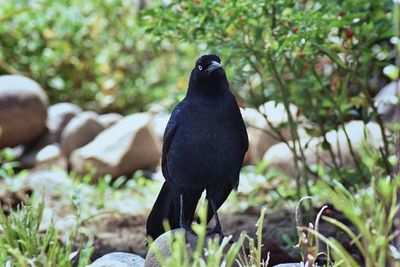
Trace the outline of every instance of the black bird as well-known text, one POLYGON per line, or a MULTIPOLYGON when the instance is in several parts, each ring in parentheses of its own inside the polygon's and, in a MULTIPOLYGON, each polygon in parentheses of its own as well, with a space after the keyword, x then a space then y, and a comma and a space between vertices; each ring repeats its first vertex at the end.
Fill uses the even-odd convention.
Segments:
POLYGON ((167 219, 171 229, 182 228, 193 233, 190 225, 194 218, 195 209, 203 191, 206 190, 206 197, 208 201, 208 208, 207 223, 215 215, 215 227, 207 234, 214 233, 223 234, 217 213, 218 208, 222 205, 232 190, 237 188, 239 181, 239 174, 248 145, 248 135, 238 105, 234 96, 230 91, 228 81, 220 59, 217 55, 203 55, 198 59, 190 77, 189 84, 186 96, 174 109, 165 131, 164 135, 162 157, 162 171, 166 181, 164 183, 147 221, 147 235, 155 239, 164 232, 163 221, 167 219))

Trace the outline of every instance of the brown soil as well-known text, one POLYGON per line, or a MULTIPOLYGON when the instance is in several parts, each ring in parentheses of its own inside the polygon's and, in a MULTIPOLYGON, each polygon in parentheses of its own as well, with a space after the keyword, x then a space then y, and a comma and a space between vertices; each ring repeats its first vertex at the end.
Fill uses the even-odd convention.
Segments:
POLYGON ((1 190, 0 191, 0 200, 1 208, 6 216, 8 216, 10 212, 10 210, 15 210, 20 203, 26 203, 29 198, 32 194, 33 193, 31 189, 27 188, 23 188, 17 191, 1 190))
MULTIPOLYGON (((145 243, 145 226, 147 215, 143 214, 139 215, 112 216, 86 226, 94 232, 95 238, 94 247, 96 249, 92 258, 95 259, 109 252, 116 251, 121 251, 133 253, 145 257, 147 250, 145 243)), ((270 257, 270 266, 281 263, 295 262, 299 262, 301 258, 299 250, 293 247, 297 242, 296 226, 294 220, 294 211, 280 210, 266 215, 263 226, 263 241, 262 256, 265 260, 269 251, 270 257)), ((221 214, 221 221, 225 234, 233 236, 234 240, 238 238, 241 232, 245 232, 251 237, 256 238, 256 223, 259 217, 260 210, 256 208, 250 208, 243 213, 227 214, 221 214)), ((335 227, 321 220, 320 227, 320 233, 326 236, 332 236, 338 239, 353 256, 361 262, 361 258, 358 252, 352 244, 350 238, 335 227)), ((349 225, 349 223, 344 220, 342 215, 331 207, 324 213, 349 225)), ((315 216, 319 210, 315 210, 315 216)), ((321 258, 321 263, 325 260, 321 258)))

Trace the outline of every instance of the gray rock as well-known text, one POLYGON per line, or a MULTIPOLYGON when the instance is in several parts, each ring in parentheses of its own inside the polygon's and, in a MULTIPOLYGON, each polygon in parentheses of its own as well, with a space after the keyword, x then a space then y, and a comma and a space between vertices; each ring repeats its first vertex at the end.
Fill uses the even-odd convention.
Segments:
POLYGON ((68 188, 72 188, 73 182, 66 172, 60 171, 51 171, 47 170, 45 171, 39 171, 30 173, 27 178, 27 185, 35 192, 40 194, 44 194, 51 195, 56 194, 61 191, 62 192, 68 188))
MULTIPOLYGON (((185 231, 181 229, 174 229, 174 230, 166 232, 161 235, 152 243, 146 256, 144 267, 162 267, 159 262, 159 258, 157 255, 167 259, 171 254, 171 242, 174 237, 177 233, 181 233, 185 231)), ((188 251, 189 255, 196 250, 197 243, 198 237, 188 232, 185 232, 188 251)), ((211 235, 206 237, 206 239, 215 238, 215 235, 211 235)), ((203 243, 207 244, 207 240, 203 243)))
POLYGON ((154 115, 152 119, 151 124, 156 135, 158 139, 162 142, 165 129, 170 117, 170 114, 166 113, 159 113, 155 115, 154 115))
POLYGON ((71 119, 81 112, 81 108, 74 104, 65 102, 62 102, 49 106, 48 111, 47 126, 49 130, 54 136, 54 142, 60 142, 62 132, 71 119))
MULTIPOLYGON (((69 103, 58 103, 53 105, 48 108, 47 127, 45 131, 33 142, 29 144, 24 146, 23 153, 18 159, 19 163, 22 168, 32 168, 43 162, 37 162, 37 154, 48 145, 55 145, 60 142, 61 135, 65 127, 71 119, 81 112, 81 109, 77 106, 73 104, 69 103)), ((62 167, 66 166, 65 159, 63 159, 62 167)))
POLYGON ((108 128, 116 123, 121 119, 124 117, 120 114, 116 113, 107 113, 109 114, 105 114, 99 115, 99 121, 103 126, 104 128, 108 128))
POLYGON ((48 145, 52 144, 54 140, 54 137, 52 133, 46 128, 39 137, 35 139, 35 141, 29 144, 21 146, 22 150, 22 151, 21 155, 16 159, 19 163, 21 168, 32 168, 36 166, 37 162, 36 157, 38 152, 48 145))
MULTIPOLYGON (((274 267, 305 267, 305 264, 303 263, 286 263, 282 264, 274 265, 274 267)), ((312 267, 320 267, 316 265, 312 265, 314 266, 309 266, 312 267)))
POLYGON ((112 252, 114 253, 109 253, 96 260, 91 264, 86 267, 142 267, 144 266, 144 262, 145 260, 141 257, 137 255, 129 253, 119 252, 112 252))
MULTIPOLYGON (((379 149, 382 145, 382 135, 378 124, 372 122, 365 124, 361 121, 351 121, 344 126, 348 135, 355 154, 359 157, 362 150, 363 142, 364 142, 374 149, 379 149)), ((298 174, 295 167, 294 157, 292 153, 285 143, 279 143, 272 146, 265 154, 263 159, 265 160, 269 169, 274 168, 282 171, 291 176, 295 176, 298 174)), ((350 150, 345 133, 343 129, 339 129, 339 131, 332 130, 326 134, 327 141, 330 143, 336 163, 350 166, 354 166, 354 162, 350 150)), ((322 138, 314 137, 316 138, 309 137, 300 139, 300 142, 303 149, 307 164, 314 164, 319 162, 332 164, 332 159, 328 150, 322 149, 322 138)))
POLYGON ((38 152, 35 156, 35 160, 36 164, 34 168, 34 170, 45 170, 55 166, 58 168, 66 171, 68 166, 68 161, 63 154, 58 144, 51 144, 44 147, 40 150, 38 152))
POLYGON ((67 160, 62 153, 60 148, 58 144, 51 144, 43 147, 43 148, 27 152, 22 155, 17 159, 19 163, 22 168, 34 168, 34 170, 45 170, 54 166, 56 166, 61 169, 67 170, 67 164, 68 164, 67 160))
MULTIPOLYGON (((258 109, 248 108, 241 110, 244 120, 248 126, 249 142, 249 149, 246 155, 245 161, 246 163, 257 164, 262 158, 265 152, 272 146, 278 143, 280 141, 267 133, 272 131, 263 114, 267 117, 272 126, 277 127, 281 124, 287 122, 288 116, 282 103, 278 104, 274 101, 269 101, 259 107, 258 109)), ((285 127, 280 130, 283 137, 287 140, 291 139, 289 128, 285 127)), ((293 117, 296 118, 296 114, 298 109, 295 105, 291 105, 290 110, 293 117)))
POLYGON ((380 90, 376 96, 375 95, 374 104, 377 109, 378 113, 382 116, 383 120, 389 122, 400 122, 400 82, 396 83, 397 82, 391 82, 380 90))
POLYGON ((69 157, 72 152, 76 149, 82 147, 92 141, 100 132, 104 130, 103 126, 98 120, 98 115, 93 112, 83 112, 74 117, 67 125, 62 133, 61 138, 61 147, 64 154, 69 157))
POLYGON ((70 159, 73 169, 79 173, 84 173, 92 169, 96 171, 96 175, 110 174, 115 177, 126 174, 130 174, 136 170, 154 167, 158 164, 161 154, 161 143, 155 136, 150 126, 151 116, 146 113, 140 113, 127 116, 119 121, 114 125, 100 133, 94 140, 85 146, 73 152, 70 159))
POLYGON ((30 143, 34 140, 45 130, 46 124, 48 100, 46 93, 43 90, 38 83, 26 77, 15 75, 4 75, 0 77, 0 127, 2 131, 0 139, 0 148, 16 146, 17 145, 30 143))

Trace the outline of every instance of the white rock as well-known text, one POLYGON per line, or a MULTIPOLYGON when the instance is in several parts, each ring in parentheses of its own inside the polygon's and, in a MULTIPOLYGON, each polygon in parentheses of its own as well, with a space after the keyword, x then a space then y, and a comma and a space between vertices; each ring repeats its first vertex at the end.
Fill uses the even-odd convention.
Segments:
MULTIPOLYGON (((159 263, 159 259, 156 253, 159 253, 162 257, 167 258, 171 255, 171 242, 174 237, 177 233, 181 233, 185 231, 181 229, 174 229, 174 230, 166 232, 161 235, 154 241, 150 247, 145 259, 144 267, 159 267, 163 266, 159 263)), ((192 234, 188 232, 185 232, 185 237, 187 244, 186 246, 188 250, 188 254, 191 255, 196 249, 198 239, 197 236, 192 234)), ((211 236, 206 236, 206 240, 205 240, 204 244, 207 244, 209 240, 207 239, 213 239, 217 237, 217 235, 209 235, 211 236)), ((226 248, 227 249, 229 248, 229 244, 226 248)))
POLYGON ((91 142, 85 146, 73 152, 71 156, 71 162, 73 169, 80 173, 85 173, 91 169, 95 170, 97 175, 111 174, 114 177, 126 174, 130 174, 136 170, 156 166, 160 160, 161 152, 161 146, 160 141, 156 138, 151 126, 150 127, 151 117, 148 113, 141 113, 127 116, 112 126, 101 133, 91 142))
POLYGON ((107 254, 96 260, 91 264, 86 267, 143 267, 144 265, 144 259, 141 257, 137 255, 129 253, 121 252, 113 252, 107 254))
POLYGON ((108 128, 116 123, 121 119, 124 117, 120 114, 116 113, 107 113, 109 114, 105 114, 99 115, 98 119, 101 124, 102 124, 104 128, 108 128))
MULTIPOLYGON (((375 149, 379 149, 383 144, 381 132, 378 124, 371 122, 365 125, 362 121, 352 121, 345 125, 345 128, 350 140, 353 150, 358 158, 360 155, 364 142, 375 149)), ((294 157, 290 149, 283 143, 278 143, 270 148, 265 154, 263 158, 267 164, 267 170, 273 168, 280 170, 291 176, 295 176, 298 174, 295 167, 294 157)), ((326 134, 327 139, 331 146, 336 162, 339 164, 354 166, 354 163, 344 129, 340 129, 339 131, 331 131, 326 134)), ((303 149, 307 164, 314 164, 319 162, 333 164, 332 159, 328 150, 324 150, 321 146, 323 139, 321 138, 309 138, 302 138, 300 142, 303 149)), ((301 164, 299 161, 299 165, 301 168, 301 164)))
POLYGON ((37 153, 36 157, 36 161, 41 163, 51 161, 54 159, 55 159, 61 155, 61 150, 58 145, 54 145, 48 145, 46 146, 37 153))
POLYGON ((81 108, 74 104, 65 102, 60 102, 62 103, 57 103, 53 105, 49 106, 48 111, 47 126, 49 130, 54 136, 54 142, 59 142, 61 137, 62 132, 71 119, 81 112, 81 108))
POLYGON ((67 190, 65 189, 71 188, 73 183, 66 172, 58 171, 37 171, 39 172, 34 172, 28 175, 27 180, 27 185, 35 192, 42 194, 46 194, 50 195, 57 194, 57 192, 61 192, 67 190))
POLYGON ((400 81, 398 82, 392 82, 387 85, 381 89, 375 97, 374 104, 377 109, 378 113, 382 115, 383 120, 389 122, 400 122, 400 81))
POLYGON ((165 129, 168 122, 170 118, 170 114, 166 113, 159 113, 155 115, 154 115, 151 122, 151 126, 153 127, 154 132, 159 140, 162 142, 165 129))
MULTIPOLYGON (((282 264, 274 265, 274 267, 305 267, 305 264, 303 263, 286 263, 282 264)), ((316 265, 312 265, 314 266, 309 266, 312 267, 319 267, 316 265)))
POLYGON ((61 147, 64 154, 69 157, 72 151, 85 145, 92 141, 100 132, 104 130, 103 126, 98 120, 98 115, 93 112, 82 112, 73 118, 66 126, 61 136, 61 147))
MULTIPOLYGON (((277 127, 281 124, 287 122, 288 117, 283 104, 280 103, 276 105, 276 101, 270 101, 258 107, 258 110, 251 108, 242 109, 242 115, 248 127, 249 143, 249 150, 246 158, 250 163, 255 164, 260 160, 268 149, 275 144, 277 144, 280 140, 268 133, 274 133, 266 120, 266 117, 273 127, 277 127)), ((287 140, 291 139, 290 131, 288 127, 283 127, 280 131, 283 137, 287 140)), ((298 109, 295 105, 290 105, 290 110, 293 117, 297 118, 296 114, 298 109)))

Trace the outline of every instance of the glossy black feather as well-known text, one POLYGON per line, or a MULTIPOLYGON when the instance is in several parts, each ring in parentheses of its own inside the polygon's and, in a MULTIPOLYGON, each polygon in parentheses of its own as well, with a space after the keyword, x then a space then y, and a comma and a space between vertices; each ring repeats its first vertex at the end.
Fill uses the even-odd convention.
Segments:
MULTIPOLYGON (((162 171, 168 186, 162 189, 157 199, 147 223, 147 234, 155 238, 162 233, 161 227, 163 219, 168 219, 172 228, 179 228, 179 196, 183 194, 184 204, 184 216, 190 223, 193 219, 195 210, 202 192, 206 190, 208 199, 213 200, 218 209, 226 199, 231 191, 238 186, 240 172, 245 154, 248 148, 248 140, 247 133, 236 99, 230 91, 225 72, 221 67, 210 74, 203 71, 214 62, 220 62, 219 56, 207 55, 198 59, 190 77, 187 95, 175 108, 165 130, 162 157, 162 171)), ((213 217, 209 209, 208 221, 213 217)))

